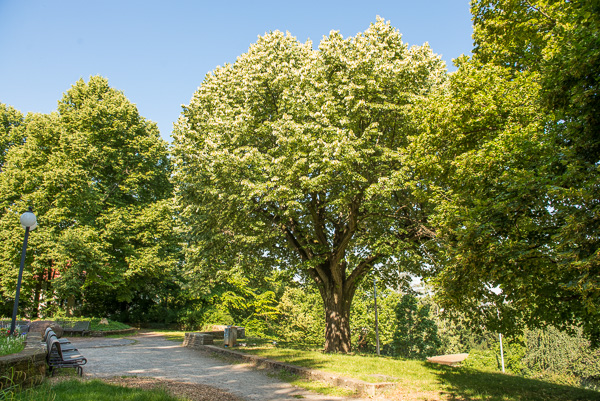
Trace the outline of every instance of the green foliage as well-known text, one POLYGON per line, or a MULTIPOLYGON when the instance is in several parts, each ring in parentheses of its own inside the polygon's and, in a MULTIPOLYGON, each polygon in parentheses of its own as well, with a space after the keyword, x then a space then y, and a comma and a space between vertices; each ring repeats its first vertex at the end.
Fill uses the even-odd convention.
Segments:
POLYGON ((599 342, 600 286, 597 279, 600 263, 600 231, 597 189, 600 182, 600 159, 598 83, 600 72, 600 15, 597 2, 528 1, 520 0, 480 0, 472 2, 476 46, 473 59, 457 60, 458 70, 452 77, 447 88, 423 108, 427 134, 417 139, 412 148, 420 160, 417 168, 437 202, 436 230, 439 242, 431 249, 444 249, 435 262, 441 272, 434 281, 440 291, 439 300, 444 307, 482 316, 490 329, 508 333, 518 328, 551 324, 565 328, 574 323, 583 326, 588 337, 599 342))
POLYGON ((191 309, 187 309, 181 312, 178 319, 179 326, 185 330, 194 330, 205 329, 210 330, 211 325, 231 325, 236 323, 227 310, 219 304, 215 305, 210 305, 197 310, 191 309))
POLYGON ((181 308, 177 320, 178 325, 187 330, 209 329, 214 325, 234 325, 245 326, 247 335, 269 337, 274 335, 274 331, 278 324, 278 312, 276 307, 282 290, 286 285, 287 279, 274 272, 270 275, 243 275, 236 268, 216 276, 200 278, 199 274, 189 281, 194 283, 193 289, 189 290, 189 302, 181 308))
POLYGON ((174 178, 180 214, 186 233, 186 259, 190 266, 200 272, 226 270, 240 266, 249 271, 277 268, 286 270, 306 281, 311 280, 319 288, 326 310, 326 350, 346 352, 350 350, 350 307, 356 287, 376 263, 384 263, 391 282, 400 270, 418 270, 421 264, 410 256, 420 254, 418 245, 433 234, 427 230, 428 201, 414 193, 418 184, 403 150, 417 130, 414 116, 418 101, 427 95, 445 79, 445 65, 426 45, 409 47, 402 42, 400 33, 379 18, 364 32, 345 40, 337 31, 322 40, 318 50, 313 50, 312 43, 301 44, 292 36, 274 32, 265 35, 234 63, 219 68, 207 75, 175 126, 173 149, 176 168, 174 178))
POLYGON ((153 300, 148 303, 163 302, 171 296, 171 283, 177 283, 177 254, 179 247, 174 227, 170 199, 172 189, 169 179, 171 169, 165 142, 161 140, 155 124, 144 119, 122 93, 109 87, 107 79, 92 76, 87 83, 81 80, 65 93, 58 106, 58 112, 48 115, 30 114, 14 129, 27 141, 9 148, 0 178, 0 268, 1 273, 0 287, 3 297, 13 297, 23 233, 18 222, 20 212, 33 205, 39 226, 30 236, 20 305, 33 316, 56 313, 59 308, 65 308, 69 314, 81 313, 105 316, 110 313, 129 309, 130 305, 144 302, 145 296, 153 300))
POLYGON ((9 332, 10 330, 6 328, 0 328, 0 356, 7 355, 20 352, 24 349, 26 337, 18 334, 14 335, 10 335, 9 332))
POLYGON ((12 147, 21 145, 24 141, 24 138, 18 128, 23 122, 24 118, 22 113, 10 106, 0 103, 0 170, 1 172, 8 152, 12 147))
MULTIPOLYGON (((369 279, 365 281, 358 290, 352 306, 351 315, 352 344, 355 351, 372 353, 376 353, 376 341, 374 299, 372 283, 369 279)), ((380 350, 383 352, 388 352, 388 346, 392 341, 394 333, 397 327, 397 321, 394 309, 399 299, 398 293, 389 289, 379 285, 377 291, 378 328, 380 343, 380 350)))
MULTIPOLYGON (((490 349, 472 349, 469 353, 468 358, 463 362, 461 366, 471 369, 475 369, 485 371, 500 372, 502 368, 499 340, 496 336, 496 341, 490 349)), ((508 340, 503 337, 504 364, 506 372, 518 375, 523 375, 524 366, 523 365, 523 358, 526 354, 527 348, 521 342, 508 340)))
POLYGON ((325 330, 325 314, 319 293, 314 288, 290 287, 285 290, 277 306, 278 317, 275 330, 278 340, 292 344, 319 346, 323 345, 323 334, 325 330))
MULTIPOLYGON (((460 312, 456 312, 452 314, 435 312, 434 319, 438 327, 438 333, 441 343, 439 350, 439 354, 446 354, 469 353, 475 350, 486 350, 490 349, 496 340, 495 334, 484 330, 479 326, 480 322, 471 319, 460 312)), ((433 304, 432 309, 439 310, 438 304, 433 304)))
POLYGON ((600 350, 590 348, 590 342, 583 337, 581 329, 577 329, 574 334, 570 334, 551 326, 544 329, 526 330, 527 353, 523 357, 524 373, 530 376, 544 378, 555 382, 573 385, 585 384, 592 386, 600 385, 600 350))
MULTIPOLYGON (((503 344, 505 367, 506 371, 512 374, 544 380, 555 383, 588 388, 598 389, 600 376, 600 350, 590 348, 590 340, 584 339, 581 327, 572 334, 559 330, 552 326, 542 329, 527 329, 522 337, 516 338, 503 338, 503 344)), ((482 347, 472 348, 468 351, 469 357, 461 364, 465 368, 497 372, 501 370, 501 362, 499 340, 497 334, 489 343, 490 347, 482 347)))
POLYGON ((436 288, 436 298, 444 309, 464 312, 490 329, 508 333, 526 321, 567 318, 569 312, 559 300, 565 299, 571 294, 558 284, 566 280, 565 272, 557 267, 555 249, 550 243, 556 223, 546 197, 549 182, 545 173, 544 161, 556 151, 544 138, 543 117, 536 106, 538 87, 532 75, 521 75, 512 79, 507 71, 499 67, 485 67, 462 58, 458 63, 459 69, 451 78, 447 89, 435 96, 423 111, 428 133, 416 139, 411 150, 419 161, 418 168, 437 203, 437 212, 433 220, 438 236, 431 247, 435 260, 432 283, 436 288))
POLYGON ((405 358, 418 359, 436 355, 441 344, 436 323, 430 315, 430 305, 425 303, 419 304, 417 297, 411 294, 404 294, 400 299, 394 310, 396 315, 397 326, 391 346, 394 354, 399 355, 405 358))

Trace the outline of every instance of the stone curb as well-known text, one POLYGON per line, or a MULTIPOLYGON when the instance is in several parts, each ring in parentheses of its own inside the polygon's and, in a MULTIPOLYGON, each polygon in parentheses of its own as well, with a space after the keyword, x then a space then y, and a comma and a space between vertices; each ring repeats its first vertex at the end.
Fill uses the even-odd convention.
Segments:
POLYGON ((347 387, 356 391, 361 395, 374 396, 381 391, 393 387, 397 383, 389 382, 370 383, 362 380, 350 378, 327 372, 305 368, 253 355, 245 354, 240 352, 211 345, 196 345, 190 348, 207 351, 238 359, 257 367, 262 367, 273 370, 278 371, 284 370, 310 380, 318 380, 326 382, 339 387, 347 387))

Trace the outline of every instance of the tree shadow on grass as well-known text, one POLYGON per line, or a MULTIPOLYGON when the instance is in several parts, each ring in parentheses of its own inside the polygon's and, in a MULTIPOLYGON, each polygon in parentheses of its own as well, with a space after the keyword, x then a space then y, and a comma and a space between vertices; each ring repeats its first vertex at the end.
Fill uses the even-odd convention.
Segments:
POLYGON ((600 401, 600 392, 593 391, 571 386, 555 384, 539 380, 526 378, 507 374, 480 371, 466 368, 431 365, 430 368, 437 377, 445 390, 445 394, 449 400, 465 400, 516 401, 572 401, 576 400, 589 401, 600 401))

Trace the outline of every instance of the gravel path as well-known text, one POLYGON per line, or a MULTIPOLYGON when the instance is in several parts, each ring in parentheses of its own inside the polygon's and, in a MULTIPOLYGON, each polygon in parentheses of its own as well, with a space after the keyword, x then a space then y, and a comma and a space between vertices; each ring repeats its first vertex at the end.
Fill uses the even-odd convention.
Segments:
MULTIPOLYGON (((338 397, 320 395, 297 388, 270 376, 245 364, 235 364, 196 350, 184 347, 166 339, 159 334, 153 333, 143 333, 137 336, 120 339, 88 338, 70 338, 70 340, 89 361, 84 367, 85 377, 106 379, 127 376, 150 377, 157 378, 163 381, 191 384, 208 385, 222 390, 218 399, 227 399, 222 397, 223 391, 232 395, 229 399, 272 401, 282 401, 302 399, 320 401, 346 399, 338 397)), ((210 387, 203 390, 199 385, 197 391, 210 391, 210 387)))

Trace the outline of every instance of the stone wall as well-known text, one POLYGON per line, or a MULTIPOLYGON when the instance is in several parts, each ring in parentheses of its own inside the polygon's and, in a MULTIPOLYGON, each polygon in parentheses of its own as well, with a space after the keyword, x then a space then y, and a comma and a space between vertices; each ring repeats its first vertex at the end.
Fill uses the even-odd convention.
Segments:
POLYGON ((201 346, 213 344, 213 337, 211 334, 203 333, 185 333, 183 344, 184 347, 196 348, 199 346, 201 346))
POLYGON ((14 385, 19 385, 23 387, 27 387, 36 384, 42 383, 45 377, 47 368, 46 361, 46 344, 41 342, 41 335, 38 333, 29 333, 27 337, 27 342, 24 350, 20 353, 3 356, 0 357, 0 388, 4 388, 14 385))

